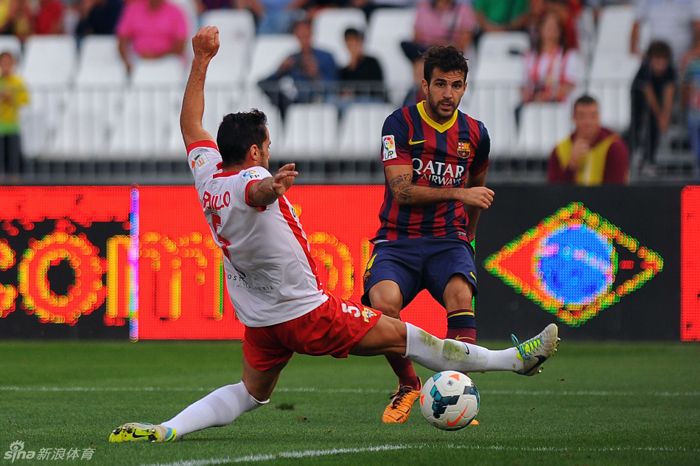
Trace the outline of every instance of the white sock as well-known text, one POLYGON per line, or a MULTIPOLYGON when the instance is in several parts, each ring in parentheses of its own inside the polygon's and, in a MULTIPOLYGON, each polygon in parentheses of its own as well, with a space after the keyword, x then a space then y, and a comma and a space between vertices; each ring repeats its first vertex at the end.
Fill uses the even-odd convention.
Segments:
POLYGON ((243 382, 222 387, 218 389, 187 407, 172 419, 160 424, 164 426, 175 429, 177 438, 189 433, 211 427, 223 426, 232 422, 242 414, 265 404, 270 400, 259 401, 249 394, 243 382))
POLYGON ((523 362, 517 356, 519 351, 514 347, 503 350, 492 350, 476 345, 450 339, 442 340, 407 322, 407 348, 405 357, 429 369, 436 371, 453 370, 461 372, 510 371, 522 370, 523 362))

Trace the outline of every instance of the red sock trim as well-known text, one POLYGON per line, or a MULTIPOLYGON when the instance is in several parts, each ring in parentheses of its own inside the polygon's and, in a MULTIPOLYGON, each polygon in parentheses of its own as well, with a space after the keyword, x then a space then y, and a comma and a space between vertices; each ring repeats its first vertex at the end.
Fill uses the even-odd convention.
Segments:
POLYGON ((412 364, 410 360, 398 355, 386 355, 387 360, 391 366, 394 372, 398 376, 400 385, 406 385, 411 386, 415 389, 419 389, 420 385, 419 381, 412 364))

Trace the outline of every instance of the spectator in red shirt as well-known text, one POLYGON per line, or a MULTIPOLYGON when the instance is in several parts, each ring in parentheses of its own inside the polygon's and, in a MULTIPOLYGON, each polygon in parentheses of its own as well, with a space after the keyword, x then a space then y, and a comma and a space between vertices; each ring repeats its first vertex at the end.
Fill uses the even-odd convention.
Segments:
POLYGON ((39 35, 62 34, 63 32, 63 23, 65 7, 63 3, 59 0, 39 0, 39 7, 34 18, 34 33, 39 35))
POLYGON ((627 185, 629 180, 629 152, 627 146, 619 135, 606 128, 600 126, 600 119, 598 105, 595 99, 586 94, 575 101, 573 117, 575 125, 575 130, 573 134, 558 144, 550 156, 548 179, 550 183, 574 184, 588 186, 607 184, 627 185))

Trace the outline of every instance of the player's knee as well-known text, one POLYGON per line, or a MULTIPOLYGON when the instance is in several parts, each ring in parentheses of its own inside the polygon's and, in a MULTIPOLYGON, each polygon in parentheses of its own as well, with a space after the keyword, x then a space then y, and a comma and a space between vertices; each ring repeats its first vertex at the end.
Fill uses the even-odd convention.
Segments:
POLYGON ((398 286, 389 286, 381 282, 370 289, 369 296, 371 307, 379 310, 390 317, 399 318, 400 311, 403 303, 403 298, 399 289, 398 286))
POLYGON ((472 285, 461 275, 455 275, 449 283, 444 292, 443 299, 447 308, 471 308, 473 293, 472 285))
POLYGON ((377 297, 377 299, 370 298, 371 303, 371 307, 380 310, 384 314, 390 317, 397 318, 398 320, 400 313, 400 304, 397 305, 395 301, 387 300, 382 297, 377 297))
POLYGON ((272 391, 269 387, 264 387, 249 380, 243 380, 243 381, 247 391, 252 398, 260 402, 264 402, 270 398, 272 391))

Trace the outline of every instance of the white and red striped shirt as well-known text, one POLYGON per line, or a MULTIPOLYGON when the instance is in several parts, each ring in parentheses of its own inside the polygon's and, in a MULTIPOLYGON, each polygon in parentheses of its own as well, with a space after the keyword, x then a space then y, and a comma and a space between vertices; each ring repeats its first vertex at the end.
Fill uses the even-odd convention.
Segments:
POLYGON ((188 164, 193 174, 200 201, 215 242, 221 247, 225 257, 223 261, 229 295, 240 321, 248 327, 264 327, 288 321, 310 312, 328 299, 321 288, 306 236, 290 202, 283 196, 265 208, 249 205, 248 192, 252 185, 271 175, 264 167, 251 167, 236 173, 226 173, 222 171, 222 158, 215 143, 211 141, 201 141, 188 146, 188 164))

